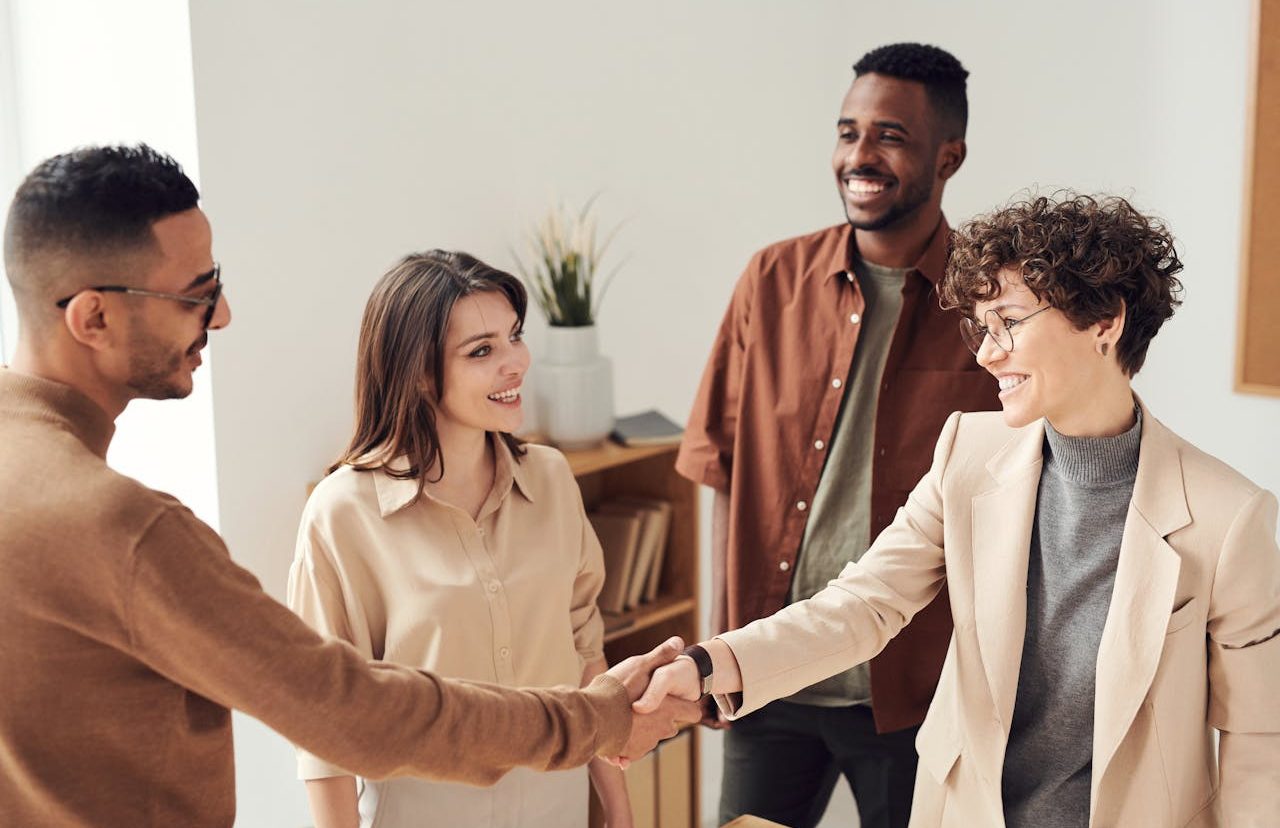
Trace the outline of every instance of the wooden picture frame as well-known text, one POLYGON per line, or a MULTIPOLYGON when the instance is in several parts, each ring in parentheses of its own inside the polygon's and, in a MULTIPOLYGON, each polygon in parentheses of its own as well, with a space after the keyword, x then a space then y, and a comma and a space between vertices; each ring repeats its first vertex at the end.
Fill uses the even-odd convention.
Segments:
POLYGON ((1254 0, 1252 82, 1247 105, 1248 112, 1244 190, 1242 268, 1238 308, 1236 373, 1235 388, 1241 392, 1280 396, 1280 0, 1254 0))

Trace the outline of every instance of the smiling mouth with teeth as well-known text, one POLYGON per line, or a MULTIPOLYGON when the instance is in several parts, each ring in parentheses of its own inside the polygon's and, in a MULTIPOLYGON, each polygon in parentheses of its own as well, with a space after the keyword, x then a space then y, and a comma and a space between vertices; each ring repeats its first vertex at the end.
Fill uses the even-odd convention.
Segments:
POLYGON ((844 186, 849 193, 855 195, 874 195, 885 191, 889 186, 888 182, 882 181, 862 179, 845 179, 844 186))
POLYGON ((1026 381, 1029 378, 1023 374, 1018 376, 1006 376, 999 378, 999 389, 1003 392, 1014 388, 1026 381))
POLYGON ((497 402, 508 403, 513 402, 519 399, 522 386, 518 386, 498 393, 488 395, 488 399, 497 402))

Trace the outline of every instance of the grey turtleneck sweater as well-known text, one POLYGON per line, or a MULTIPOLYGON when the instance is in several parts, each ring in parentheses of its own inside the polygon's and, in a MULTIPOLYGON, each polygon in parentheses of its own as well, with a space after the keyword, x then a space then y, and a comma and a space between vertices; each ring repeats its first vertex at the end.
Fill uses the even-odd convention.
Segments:
POLYGON ((1028 564, 1026 629, 1014 713, 1004 765, 1002 787, 1006 823, 1011 828, 1085 828, 1089 822, 1096 658, 1110 603, 1122 536, 1138 465, 1141 411, 1133 427, 1118 437, 1078 438, 1060 435, 1047 422, 1044 458, 1028 564))

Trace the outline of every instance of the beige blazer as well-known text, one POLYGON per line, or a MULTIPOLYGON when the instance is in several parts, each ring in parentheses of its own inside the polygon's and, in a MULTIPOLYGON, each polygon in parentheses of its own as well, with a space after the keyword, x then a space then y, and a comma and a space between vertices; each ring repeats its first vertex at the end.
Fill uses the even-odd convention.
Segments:
MULTIPOLYGON (((1280 581, 1275 497, 1172 433, 1145 410, 1138 470, 1123 535, 1114 589, 1097 659, 1090 826, 1280 826, 1280 581), (1221 732, 1220 750, 1215 750, 1214 728, 1221 732)), ((851 564, 820 594, 722 637, 739 661, 744 684, 741 702, 718 696, 722 708, 738 717, 874 656, 947 582, 955 628, 935 696, 916 742, 920 758, 911 826, 1002 827, 1001 775, 1018 680, 1026 618, 1027 563, 1042 462, 1043 421, 1014 431, 1003 424, 1000 413, 952 414, 937 444, 932 467, 862 560, 851 564)))

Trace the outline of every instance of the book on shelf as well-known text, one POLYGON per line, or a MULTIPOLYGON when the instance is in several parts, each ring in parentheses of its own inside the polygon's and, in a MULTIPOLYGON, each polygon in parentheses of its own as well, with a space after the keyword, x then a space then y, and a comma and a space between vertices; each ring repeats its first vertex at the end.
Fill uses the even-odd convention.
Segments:
POLYGON ((630 575, 633 567, 643 520, 641 515, 630 513, 616 513, 595 511, 587 515, 602 547, 605 570, 605 580, 596 602, 601 611, 607 613, 620 613, 626 610, 630 575))
POLYGON ((599 511, 603 513, 638 515, 642 522, 631 571, 628 578, 626 609, 635 609, 642 601, 650 601, 656 598, 657 591, 670 523, 671 506, 668 502, 658 499, 628 496, 613 499, 600 505, 599 511))
POLYGON ((679 443, 683 435, 683 428, 655 409, 651 409, 640 413, 616 419, 611 437, 617 442, 629 446, 652 446, 675 445, 679 443))

